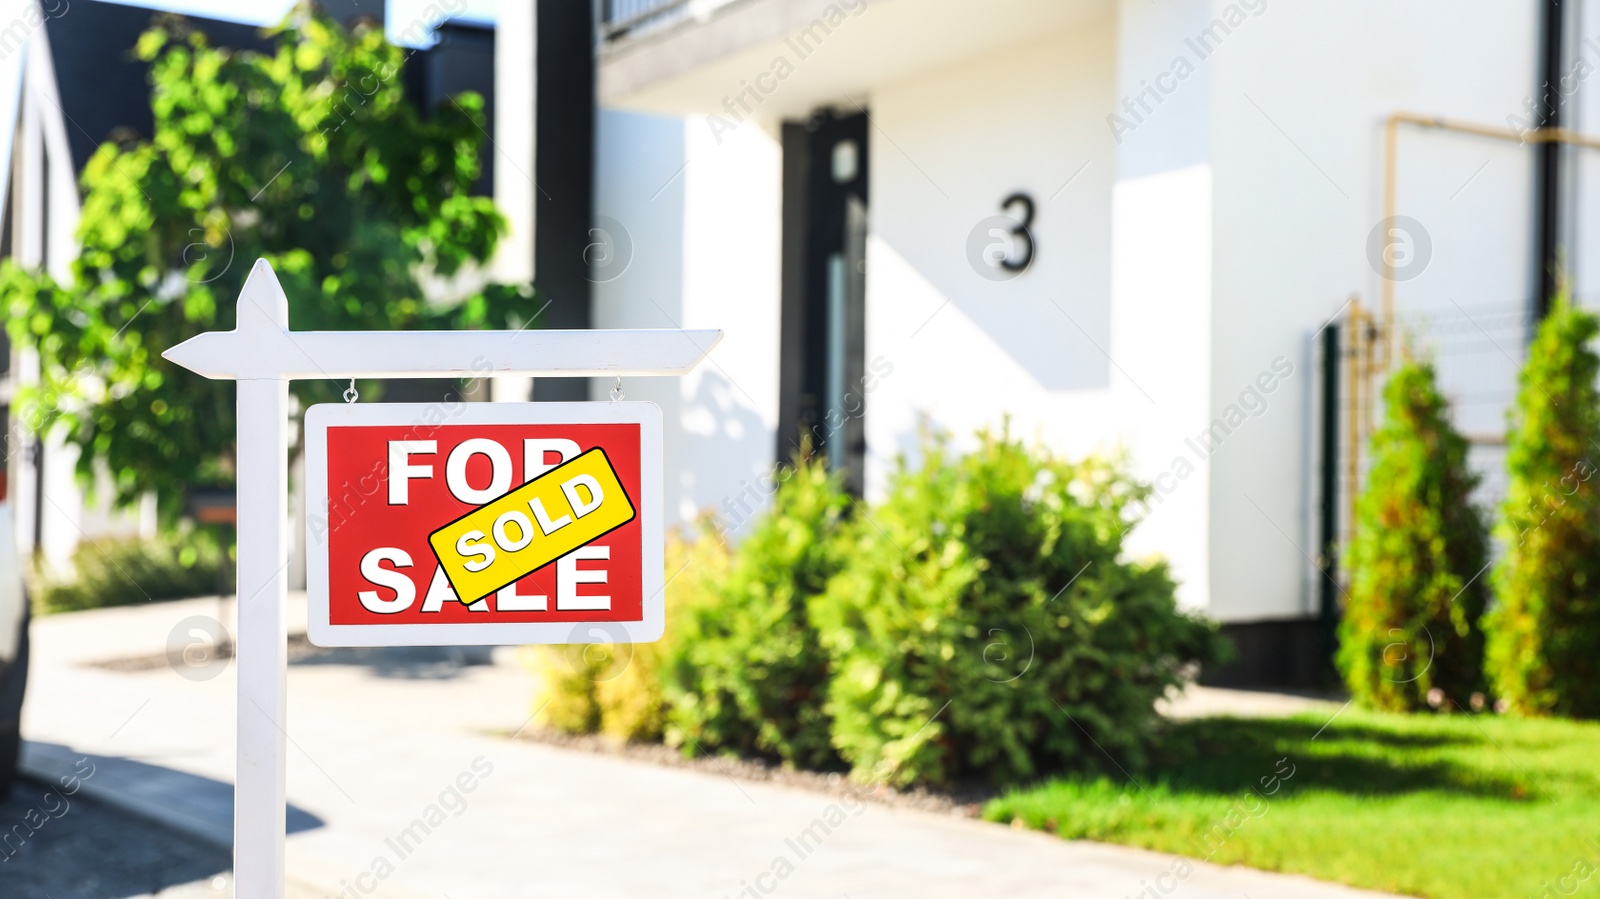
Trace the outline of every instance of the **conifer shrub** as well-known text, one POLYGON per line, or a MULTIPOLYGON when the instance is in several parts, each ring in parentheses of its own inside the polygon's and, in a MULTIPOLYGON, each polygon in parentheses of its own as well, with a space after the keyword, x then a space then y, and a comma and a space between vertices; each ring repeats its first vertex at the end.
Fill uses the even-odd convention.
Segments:
POLYGON ((1480 510, 1470 500, 1479 479, 1468 467, 1468 443, 1453 427, 1431 363, 1408 358, 1391 376, 1385 390, 1385 419, 1371 440, 1371 470, 1357 505, 1354 535, 1345 558, 1350 583, 1339 633, 1338 666, 1353 697, 1365 705, 1392 712, 1427 709, 1433 689, 1441 691, 1447 708, 1452 700, 1466 708, 1473 693, 1483 689, 1481 616, 1487 601, 1488 532, 1480 510))
MULTIPOLYGON (((830 737, 830 721, 824 706, 829 663, 808 612, 808 598, 821 593, 841 564, 838 535, 850 502, 837 476, 829 474, 820 460, 798 458, 775 474, 778 484, 771 506, 755 520, 720 574, 702 571, 686 602, 677 609, 681 629, 663 671, 672 713, 668 738, 691 752, 727 752, 764 756, 811 769, 838 765, 830 737)), ((705 534, 700 542, 717 539, 705 534)))
POLYGON ((1059 770, 1105 765, 1106 753, 1130 765, 1142 759, 1158 719, 1152 705, 1194 663, 1216 660, 1222 647, 1213 625, 1179 610, 1165 563, 1124 559, 1122 543, 1131 507, 1149 491, 1104 459, 1070 463, 1001 434, 983 433, 976 451, 960 456, 940 437, 925 441, 920 468, 900 463, 881 506, 858 509, 840 553, 844 567, 813 602, 811 615, 832 663, 827 705, 834 721, 832 740, 859 779, 902 785, 917 782, 937 785, 970 779, 1011 783, 1059 770))
POLYGON ((1600 442, 1600 396, 1595 387, 1600 360, 1590 346, 1600 328, 1600 320, 1561 297, 1557 301, 1529 346, 1508 441, 1508 492, 1498 533, 1506 550, 1493 576, 1497 604, 1488 618, 1487 666, 1495 691, 1511 712, 1524 715, 1600 718, 1600 481, 1593 478, 1600 442))

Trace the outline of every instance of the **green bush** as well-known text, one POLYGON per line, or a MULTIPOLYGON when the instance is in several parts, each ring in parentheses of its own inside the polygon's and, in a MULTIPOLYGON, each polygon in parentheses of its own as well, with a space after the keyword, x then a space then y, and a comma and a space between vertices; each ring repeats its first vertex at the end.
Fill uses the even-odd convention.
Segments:
POLYGON ((729 553, 707 528, 705 537, 692 541, 677 533, 666 541, 665 564, 671 575, 665 591, 666 629, 662 639, 654 644, 542 646, 528 647, 524 657, 536 680, 534 700, 535 723, 570 734, 602 733, 623 741, 657 740, 665 736, 669 718, 664 689, 663 666, 687 625, 686 607, 707 594, 707 585, 723 577, 729 553))
POLYGON ((1213 625, 1180 612, 1165 563, 1124 560, 1125 513, 1149 491, 1103 460, 1069 463, 1001 435, 984 433, 976 453, 956 457, 944 440, 926 440, 919 471, 900 464, 883 505, 858 514, 842 553, 845 565, 810 611, 833 663, 828 708, 834 719, 834 743, 859 779, 942 784, 969 777, 1012 783, 1052 771, 1105 764, 1105 752, 1130 764, 1142 759, 1157 718, 1152 705, 1191 663, 1216 660, 1222 647, 1213 625))
POLYGON ((668 694, 673 704, 674 740, 682 740, 689 749, 766 755, 810 769, 838 765, 824 704, 829 662, 808 616, 808 599, 822 592, 841 564, 837 537, 849 502, 836 476, 829 475, 821 462, 796 459, 793 465, 780 469, 773 504, 757 519, 720 577, 700 580, 704 590, 678 611, 685 621, 666 668, 668 694))
POLYGON ((600 732, 619 741, 654 741, 662 739, 667 722, 667 710, 661 683, 661 667, 666 645, 659 641, 655 643, 607 647, 618 656, 605 675, 595 683, 595 700, 600 716, 600 732))
POLYGON ((591 652, 591 645, 546 645, 526 647, 522 659, 535 679, 533 719, 536 724, 569 734, 589 734, 599 732, 601 725, 601 713, 595 685, 605 674, 604 667, 609 667, 611 657, 602 651, 591 652))
POLYGON ((1508 442, 1509 486, 1499 533, 1507 549, 1493 577, 1497 602, 1488 619, 1487 667, 1497 693, 1513 713, 1600 719, 1600 482, 1590 482, 1596 468, 1591 460, 1600 447, 1600 396, 1595 385, 1600 360, 1588 346, 1600 330, 1598 319, 1560 298, 1529 345, 1508 442))
POLYGON ((1344 560, 1351 580, 1339 633, 1338 666, 1353 697, 1367 706, 1390 711, 1414 711, 1428 707, 1431 689, 1466 707, 1472 694, 1483 689, 1482 666, 1483 636, 1479 627, 1488 592, 1482 575, 1488 560, 1488 533, 1481 512, 1469 499, 1480 479, 1468 468, 1468 443, 1453 427, 1431 363, 1409 359, 1393 372, 1385 389, 1385 420, 1371 440, 1371 466, 1366 486, 1357 503, 1354 536, 1344 560))
POLYGON ((534 719, 536 724, 569 734, 602 733, 620 741, 650 741, 662 738, 666 717, 660 683, 661 643, 642 644, 577 644, 527 647, 524 661, 535 677, 534 719))
POLYGON ((60 574, 35 569, 30 587, 37 613, 56 613, 209 595, 232 590, 234 567, 232 546, 226 548, 210 530, 190 530, 147 540, 86 540, 74 551, 69 572, 60 574))

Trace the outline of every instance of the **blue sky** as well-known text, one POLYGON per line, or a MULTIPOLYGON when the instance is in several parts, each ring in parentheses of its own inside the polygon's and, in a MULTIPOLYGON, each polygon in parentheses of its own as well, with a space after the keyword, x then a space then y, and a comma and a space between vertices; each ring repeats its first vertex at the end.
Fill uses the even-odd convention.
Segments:
MULTIPOLYGON (((292 0, 179 0, 107 0, 123 4, 256 24, 276 24, 294 4, 292 0)), ((393 41, 397 32, 419 19, 431 19, 436 15, 428 10, 430 6, 437 8, 439 0, 387 0, 388 13, 386 18, 393 41)), ((461 18, 481 22, 494 22, 497 0, 464 0, 461 18)), ((367 0, 375 5, 386 0, 367 0)))

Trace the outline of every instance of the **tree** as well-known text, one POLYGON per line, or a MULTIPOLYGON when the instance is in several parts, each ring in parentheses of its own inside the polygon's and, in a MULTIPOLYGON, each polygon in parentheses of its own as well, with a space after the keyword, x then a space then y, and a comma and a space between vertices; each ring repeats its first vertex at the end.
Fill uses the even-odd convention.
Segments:
POLYGON ((1385 390, 1385 421, 1372 437, 1372 463, 1368 481, 1357 504, 1355 530, 1346 560, 1351 582, 1340 627, 1339 667, 1353 696, 1366 705, 1397 712, 1427 708, 1431 691, 1438 689, 1446 700, 1465 704, 1482 686, 1483 638, 1479 623, 1488 598, 1483 575, 1488 559, 1488 536, 1482 513, 1469 498, 1480 479, 1468 468, 1468 443, 1451 425, 1447 401, 1438 390, 1434 368, 1430 362, 1408 359, 1391 375, 1385 390))
POLYGON ((1516 714, 1600 718, 1600 481, 1594 481, 1593 455, 1600 447, 1600 394, 1595 387, 1600 361, 1589 345, 1600 330, 1600 321, 1561 296, 1540 327, 1528 351, 1508 440, 1509 487, 1499 534, 1507 549, 1493 577, 1498 604, 1489 617, 1487 667, 1498 695, 1516 714))
MULTIPOLYGON (((12 341, 38 351, 41 382, 20 396, 19 419, 59 429, 80 448, 79 473, 87 480, 100 465, 111 475, 115 501, 123 505, 154 489, 164 521, 175 521, 189 487, 231 485, 234 477, 233 383, 203 379, 163 361, 160 352, 200 332, 233 327, 237 293, 256 258, 268 259, 286 291, 297 330, 518 327, 534 308, 530 288, 492 284, 450 295, 450 285, 482 281, 475 268, 488 259, 506 226, 488 198, 471 196, 485 136, 481 97, 463 93, 424 118, 405 98, 399 78, 404 52, 386 43, 380 27, 359 25, 351 33, 303 5, 277 31, 274 53, 217 49, 177 17, 163 17, 139 39, 136 52, 150 67, 154 135, 103 144, 82 174, 81 249, 68 284, 8 262, 0 271, 12 341)), ((295 382, 301 404, 335 399, 343 384, 295 382)))

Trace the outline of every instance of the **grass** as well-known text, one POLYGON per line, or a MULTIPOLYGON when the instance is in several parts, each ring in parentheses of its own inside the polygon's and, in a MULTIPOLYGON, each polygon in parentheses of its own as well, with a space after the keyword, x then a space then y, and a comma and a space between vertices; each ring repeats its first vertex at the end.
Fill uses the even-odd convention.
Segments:
POLYGON ((1120 776, 1065 778, 1007 793, 986 805, 985 817, 1053 831, 1063 837, 1121 843, 1229 864, 1302 874, 1361 887, 1440 899, 1557 896, 1585 890, 1600 898, 1600 860, 1600 724, 1463 715, 1409 716, 1362 712, 1351 706, 1328 723, 1326 714, 1276 719, 1211 718, 1174 724, 1162 759, 1130 779, 1120 776))

